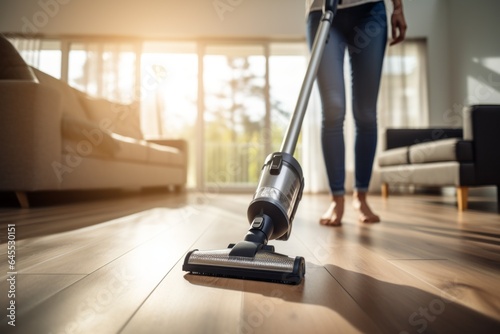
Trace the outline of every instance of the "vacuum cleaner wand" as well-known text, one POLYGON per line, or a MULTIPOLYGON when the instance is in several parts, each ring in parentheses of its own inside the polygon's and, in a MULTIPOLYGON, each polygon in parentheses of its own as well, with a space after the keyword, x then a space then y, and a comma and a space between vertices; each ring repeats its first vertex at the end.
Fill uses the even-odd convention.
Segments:
POLYGON ((293 115, 283 141, 280 151, 293 154, 300 132, 310 96, 319 66, 321 60, 325 45, 327 41, 330 27, 336 10, 338 0, 333 0, 329 1, 325 1, 324 11, 314 41, 308 66, 302 86, 299 95, 293 115))
POLYGON ((273 239, 288 240, 291 233, 293 220, 303 192, 304 182, 300 165, 293 156, 310 95, 337 5, 338 0, 326 0, 320 25, 314 41, 309 63, 296 106, 279 152, 272 153, 266 159, 261 171, 259 182, 253 198, 248 208, 247 215, 250 227, 243 240, 235 244, 230 244, 227 249, 206 251, 193 250, 186 255, 183 270, 194 274, 209 275, 247 279, 271 281, 293 284, 300 284, 305 274, 305 261, 303 257, 292 258, 282 254, 275 253, 273 246, 267 245, 268 241, 273 239))

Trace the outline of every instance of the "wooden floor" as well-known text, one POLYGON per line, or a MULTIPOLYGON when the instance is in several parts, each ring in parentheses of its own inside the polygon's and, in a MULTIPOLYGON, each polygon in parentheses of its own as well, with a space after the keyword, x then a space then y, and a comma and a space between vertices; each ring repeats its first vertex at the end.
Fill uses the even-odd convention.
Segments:
POLYGON ((1 333, 282 333, 500 333, 500 218, 494 201, 471 200, 470 211, 457 213, 453 196, 397 195, 385 200, 373 195, 372 206, 382 216, 382 224, 364 225, 357 222, 355 212, 348 206, 343 226, 339 228, 320 226, 317 219, 329 203, 328 195, 305 195, 299 207, 291 237, 287 242, 274 241, 277 251, 292 256, 304 256, 307 262, 305 281, 298 286, 189 275, 181 270, 185 253, 192 249, 219 249, 240 240, 247 231, 246 210, 252 194, 240 195, 188 193, 180 195, 163 193, 104 200, 37 207, 30 209, 0 208, 2 262, 0 268, 1 333), (7 266, 7 224, 15 224, 15 269, 7 266), (15 300, 15 327, 8 325, 8 302, 15 300), (8 297, 9 284, 7 272, 15 271, 15 297, 8 297))

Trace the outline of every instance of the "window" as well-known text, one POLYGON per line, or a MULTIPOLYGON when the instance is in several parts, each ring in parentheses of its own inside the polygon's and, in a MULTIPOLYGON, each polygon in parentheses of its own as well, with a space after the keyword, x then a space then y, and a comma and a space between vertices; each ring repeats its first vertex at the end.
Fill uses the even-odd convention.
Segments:
MULTIPOLYGON (((141 107, 141 128, 146 139, 167 138, 183 138, 189 142, 189 164, 188 187, 203 189, 215 186, 219 189, 255 189, 265 156, 279 150, 297 100, 307 65, 309 52, 305 42, 232 41, 142 41, 132 40, 114 41, 86 39, 32 39, 10 38, 28 63, 58 78, 68 81, 70 85, 91 95, 125 103, 139 100, 141 107)), ((425 40, 407 40, 401 44, 387 48, 379 99, 379 127, 383 129, 388 127, 405 126, 418 127, 428 125, 426 46, 425 40)), ((313 90, 295 154, 304 171, 306 191, 328 191, 322 159, 320 135, 321 127, 321 106, 317 91, 313 90)), ((352 177, 353 164, 354 127, 348 98, 345 128, 347 188, 352 177)), ((347 61, 344 76, 349 79, 347 61)), ((346 86, 349 95, 349 82, 346 86)))

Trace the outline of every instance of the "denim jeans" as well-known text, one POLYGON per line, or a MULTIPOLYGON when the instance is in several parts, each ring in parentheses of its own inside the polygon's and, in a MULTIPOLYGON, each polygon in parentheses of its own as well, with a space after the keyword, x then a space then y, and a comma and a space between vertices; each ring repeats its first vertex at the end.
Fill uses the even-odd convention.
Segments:
MULTIPOLYGON (((377 142, 377 101, 383 62, 387 40, 387 19, 384 1, 380 1, 343 9, 337 11, 330 29, 329 38, 318 71, 317 80, 322 106, 322 122, 321 135, 322 147, 331 193, 335 195, 343 195, 345 191, 345 152, 343 128, 345 116, 346 102, 343 65, 347 49, 351 67, 352 97, 352 105, 355 128, 355 190, 362 192, 367 192, 371 177, 377 142)), ((322 11, 314 11, 309 14, 307 22, 307 36, 309 47, 311 47, 322 15, 322 11)))

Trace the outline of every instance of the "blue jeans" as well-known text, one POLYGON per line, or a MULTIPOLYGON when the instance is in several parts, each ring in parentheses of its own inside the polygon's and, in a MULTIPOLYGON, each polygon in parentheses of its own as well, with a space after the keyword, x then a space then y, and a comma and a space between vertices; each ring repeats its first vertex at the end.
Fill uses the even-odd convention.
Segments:
MULTIPOLYGON (((356 129, 355 136, 355 190, 362 192, 367 192, 371 177, 377 142, 377 101, 383 62, 387 40, 387 19, 384 1, 380 1, 343 9, 337 11, 333 21, 318 72, 317 79, 323 110, 321 138, 323 152, 331 193, 335 195, 343 195, 345 191, 345 152, 343 128, 345 116, 346 103, 343 64, 347 48, 351 67, 352 99, 353 115, 356 129)), ((309 47, 311 47, 322 15, 322 11, 314 11, 309 14, 307 25, 307 36, 309 47)))

